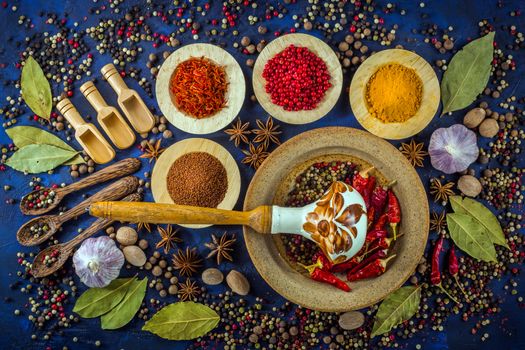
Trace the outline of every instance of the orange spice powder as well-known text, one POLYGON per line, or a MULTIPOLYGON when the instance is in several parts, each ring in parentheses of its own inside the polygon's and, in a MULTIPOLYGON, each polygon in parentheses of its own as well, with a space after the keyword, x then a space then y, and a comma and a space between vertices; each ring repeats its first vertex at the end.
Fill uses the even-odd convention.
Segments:
POLYGON ((404 122, 413 117, 419 109, 421 104, 423 89, 423 85, 421 80, 415 70, 396 63, 381 66, 370 78, 366 86, 366 92, 365 96, 369 111, 371 115, 385 123, 404 122))

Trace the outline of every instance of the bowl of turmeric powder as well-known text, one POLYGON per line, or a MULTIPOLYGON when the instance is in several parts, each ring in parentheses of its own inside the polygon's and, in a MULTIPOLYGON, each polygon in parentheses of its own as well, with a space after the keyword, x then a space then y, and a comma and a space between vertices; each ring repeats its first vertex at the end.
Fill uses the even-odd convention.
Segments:
POLYGON ((436 114, 439 105, 440 95, 439 82, 435 73, 429 63, 420 56, 410 51, 399 49, 389 49, 374 54, 363 63, 355 73, 351 83, 349 94, 351 107, 356 118, 363 127, 374 135, 387 139, 402 139, 415 135, 427 126, 436 114))

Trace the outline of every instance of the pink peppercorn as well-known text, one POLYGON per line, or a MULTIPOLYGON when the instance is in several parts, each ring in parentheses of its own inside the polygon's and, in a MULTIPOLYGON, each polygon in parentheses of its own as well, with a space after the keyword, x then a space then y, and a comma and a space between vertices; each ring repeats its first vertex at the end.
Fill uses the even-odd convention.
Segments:
POLYGON ((330 75, 324 61, 307 48, 291 45, 275 56, 266 63, 262 75, 266 82, 265 90, 270 96, 273 103, 282 107, 287 111, 314 110, 323 98, 327 90, 332 86, 330 82, 330 75))

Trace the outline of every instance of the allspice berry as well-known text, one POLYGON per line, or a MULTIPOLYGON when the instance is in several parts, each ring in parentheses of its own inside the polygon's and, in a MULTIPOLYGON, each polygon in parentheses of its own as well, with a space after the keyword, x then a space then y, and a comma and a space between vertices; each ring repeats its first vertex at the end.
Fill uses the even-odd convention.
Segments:
POLYGON ((471 197, 475 197, 479 195, 482 189, 482 186, 479 180, 475 177, 471 175, 464 175, 459 178, 457 186, 458 188, 464 195, 471 197))
POLYGON ((464 117, 463 123, 466 127, 470 128, 474 128, 480 125, 483 120, 484 120, 486 116, 486 112, 484 109, 480 108, 475 108, 467 112, 467 113, 464 117))
POLYGON ((480 124, 479 129, 479 131, 480 135, 484 137, 491 138, 495 136, 498 133, 499 129, 499 125, 498 123, 495 119, 487 118, 480 124))

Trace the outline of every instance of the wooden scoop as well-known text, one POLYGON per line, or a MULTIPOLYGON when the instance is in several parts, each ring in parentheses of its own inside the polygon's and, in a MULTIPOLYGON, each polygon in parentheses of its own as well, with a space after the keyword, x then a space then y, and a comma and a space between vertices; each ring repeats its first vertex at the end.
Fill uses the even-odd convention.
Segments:
POLYGON ((84 213, 87 208, 94 202, 108 200, 117 200, 133 192, 137 189, 139 182, 137 178, 133 176, 128 176, 113 183, 80 203, 76 206, 60 215, 49 215, 37 217, 27 222, 19 228, 17 235, 17 239, 20 244, 24 246, 34 246, 42 243, 55 234, 62 225, 65 222, 84 213), (30 228, 35 225, 46 227, 39 233, 33 233, 30 228))
POLYGON ((96 163, 103 164, 112 160, 115 156, 115 152, 102 135, 92 123, 86 123, 80 115, 69 99, 65 98, 57 104, 57 108, 61 114, 65 117, 75 130, 75 137, 86 152, 96 163))
POLYGON ((359 192, 343 182, 338 181, 333 183, 329 190, 317 201, 301 208, 287 208, 276 206, 261 206, 250 211, 245 212, 170 204, 146 203, 108 202, 95 203, 90 206, 90 214, 102 218, 132 222, 191 224, 242 225, 248 226, 260 233, 285 233, 298 234, 318 244, 328 258, 336 263, 349 259, 359 252, 365 241, 367 230, 367 216, 365 203, 359 192))
MULTIPOLYGON (((37 256, 34 259, 31 269, 31 274, 35 277, 39 278, 47 276, 59 270, 65 263, 72 253, 74 248, 89 237, 112 224, 114 220, 102 219, 99 218, 94 222, 80 234, 68 242, 54 245, 48 247, 39 252, 37 256), (57 260, 48 266, 44 262, 45 256, 53 256, 57 258, 57 260)), ((122 201, 140 201, 142 198, 141 194, 133 193, 122 199, 122 201)))
POLYGON ((131 146, 135 141, 135 135, 124 119, 116 108, 108 105, 92 81, 88 81, 81 86, 80 90, 92 106, 97 112, 97 120, 103 129, 118 149, 125 149, 131 146))
POLYGON ((135 130, 139 133, 147 133, 155 126, 155 119, 151 112, 139 95, 135 90, 128 88, 128 87, 113 64, 110 63, 101 68, 101 72, 118 96, 118 104, 128 119, 135 130))
POLYGON ((141 164, 139 160, 135 158, 128 158, 117 162, 105 168, 94 173, 93 174, 74 183, 64 187, 54 189, 50 188, 45 189, 49 192, 53 191, 55 195, 52 203, 48 203, 47 207, 37 207, 29 208, 24 205, 29 196, 39 194, 37 193, 43 189, 35 190, 24 196, 20 202, 20 209, 23 214, 28 215, 41 215, 46 213, 57 207, 60 202, 66 195, 93 185, 134 173, 140 168, 141 164))

